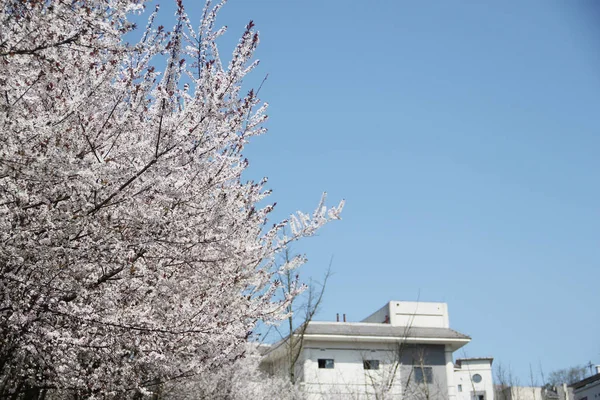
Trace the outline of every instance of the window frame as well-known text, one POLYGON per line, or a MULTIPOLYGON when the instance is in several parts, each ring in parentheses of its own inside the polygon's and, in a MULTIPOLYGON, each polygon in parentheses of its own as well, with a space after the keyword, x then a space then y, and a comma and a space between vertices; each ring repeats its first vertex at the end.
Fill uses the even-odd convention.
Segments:
POLYGON ((379 370, 380 368, 380 360, 370 359, 368 360, 363 360, 363 369, 366 370, 379 370))
POLYGON ((335 367, 335 360, 330 358, 319 358, 317 359, 318 369, 334 369, 335 367))
POLYGON ((433 368, 429 366, 413 366, 414 381, 419 384, 425 383, 428 384, 433 384, 433 368))

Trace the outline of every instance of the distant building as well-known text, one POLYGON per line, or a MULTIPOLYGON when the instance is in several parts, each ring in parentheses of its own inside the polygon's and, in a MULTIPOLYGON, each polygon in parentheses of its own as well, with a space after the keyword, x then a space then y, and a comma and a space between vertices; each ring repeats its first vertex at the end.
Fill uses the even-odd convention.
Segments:
POLYGON ((596 365, 596 374, 589 377, 580 381, 570 385, 573 390, 574 396, 574 400, 600 400, 600 365, 596 365))
POLYGON ((573 391, 565 384, 553 388, 533 386, 505 386, 497 385, 495 392, 496 393, 495 398, 497 400, 574 400, 573 391))
POLYGON ((498 388, 496 395, 496 400, 558 400, 556 393, 548 391, 544 388, 535 386, 509 386, 511 387, 498 388))
MULTIPOLYGON (((493 384, 491 380, 491 359, 463 359, 453 363, 453 353, 472 340, 468 336, 450 329, 447 303, 406 302, 393 301, 360 322, 324 322, 312 321, 306 327, 298 358, 294 365, 295 381, 303 386, 310 399, 356 399, 391 398, 445 400, 493 400, 493 384), (477 397, 467 397, 474 386, 477 397), (462 392, 458 392, 457 377, 461 380, 462 392), (467 380, 479 381, 478 375, 482 381, 466 384, 467 380)), ((285 375, 289 373, 288 340, 284 339, 270 348, 264 356, 261 367, 273 374, 285 375)))

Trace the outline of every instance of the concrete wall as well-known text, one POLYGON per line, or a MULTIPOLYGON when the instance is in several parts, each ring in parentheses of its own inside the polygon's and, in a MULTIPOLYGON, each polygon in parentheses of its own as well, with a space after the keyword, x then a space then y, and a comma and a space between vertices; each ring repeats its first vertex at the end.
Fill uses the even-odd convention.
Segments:
MULTIPOLYGON (((558 400, 573 400, 575 399, 573 389, 570 387, 565 383, 557 387, 554 387, 558 395, 558 400)), ((600 398, 600 395, 598 395, 598 398, 600 398)))
POLYGON ((542 389, 541 387, 512 386, 496 392, 496 400, 544 400, 542 389))
POLYGON ((405 398, 417 400, 424 398, 444 400, 448 398, 444 346, 436 345, 407 346, 400 348, 392 344, 388 345, 372 343, 348 343, 314 342, 306 343, 303 355, 303 385, 310 399, 332 399, 336 398, 359 399, 377 398, 376 393, 386 393, 387 397, 399 398, 403 393, 405 398), (416 383, 414 377, 414 366, 431 367, 433 380, 430 384, 416 383), (318 369, 318 359, 334 359, 334 369, 318 369), (378 370, 364 370, 363 360, 377 360, 380 364, 378 370))
POLYGON ((443 303, 408 302, 390 302, 390 319, 392 325, 401 326, 428 327, 432 327, 449 328, 449 322, 447 304, 443 303))

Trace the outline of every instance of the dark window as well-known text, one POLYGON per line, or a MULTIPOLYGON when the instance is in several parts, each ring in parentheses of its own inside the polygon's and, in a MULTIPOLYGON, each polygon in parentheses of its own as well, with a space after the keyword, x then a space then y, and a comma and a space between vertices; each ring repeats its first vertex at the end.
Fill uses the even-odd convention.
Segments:
POLYGON ((433 374, 432 367, 414 367, 414 371, 415 381, 417 383, 432 383, 433 381, 433 374))
POLYGON ((475 383, 479 383, 483 380, 482 379, 481 375, 477 374, 474 374, 472 377, 473 382, 475 383))
POLYGON ((459 384, 458 387, 458 392, 462 392, 462 384, 459 384))
POLYGON ((363 363, 363 368, 366 370, 378 370, 379 368, 379 360, 364 360, 363 363))
POLYGON ((485 396, 483 395, 478 395, 478 400, 485 400, 485 396))
POLYGON ((334 367, 334 360, 332 359, 318 359, 318 368, 321 369, 333 369, 334 367))

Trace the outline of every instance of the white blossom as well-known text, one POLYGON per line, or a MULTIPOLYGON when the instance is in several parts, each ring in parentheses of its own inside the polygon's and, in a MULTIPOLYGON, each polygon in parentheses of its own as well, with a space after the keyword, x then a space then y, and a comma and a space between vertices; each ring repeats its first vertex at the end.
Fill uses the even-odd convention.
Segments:
MULTIPOLYGON (((180 2, 173 31, 154 25, 154 14, 139 44, 125 45, 122 37, 134 27, 127 19, 128 13, 140 10, 143 1, 125 0, 37 1, 0 0, 0 300, 0 398, 28 391, 76 394, 88 398, 133 396, 152 393, 160 384, 227 366, 243 354, 245 341, 258 319, 273 321, 283 317, 287 300, 273 301, 277 285, 274 259, 290 242, 315 233, 327 220, 338 219, 343 203, 327 211, 323 198, 313 215, 298 213, 290 218, 291 236, 283 235, 287 220, 268 228, 268 217, 274 206, 259 206, 269 194, 263 182, 246 182, 240 177, 248 164, 242 152, 250 137, 264 133, 267 105, 259 100, 255 91, 241 94, 241 80, 257 64, 251 59, 259 38, 250 22, 225 68, 220 61, 215 39, 226 31, 214 28, 216 14, 223 4, 207 4, 198 28, 193 28, 180 2), (161 72, 153 64, 156 57, 167 57, 167 67, 161 72)), ((297 268, 300 259, 285 268, 297 268)))

